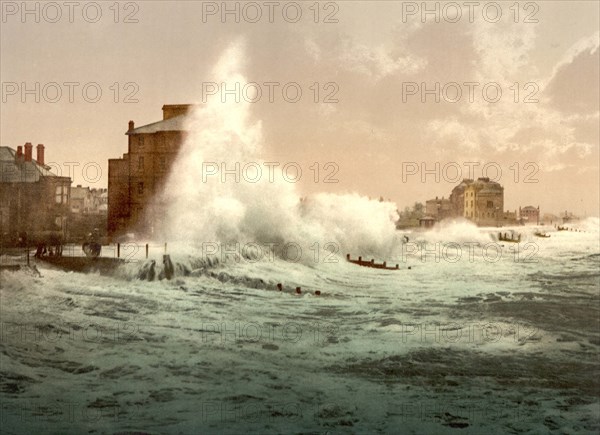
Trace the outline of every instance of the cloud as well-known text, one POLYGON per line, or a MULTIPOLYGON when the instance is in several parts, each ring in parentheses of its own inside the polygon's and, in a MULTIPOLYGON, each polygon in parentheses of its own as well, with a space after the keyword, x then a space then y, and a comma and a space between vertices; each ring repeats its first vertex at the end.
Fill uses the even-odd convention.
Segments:
POLYGON ((340 65, 348 71, 354 72, 365 75, 370 79, 377 81, 385 77, 400 73, 407 75, 412 75, 424 69, 427 64, 425 60, 409 53, 405 52, 401 55, 393 55, 394 49, 382 44, 375 46, 368 46, 357 42, 353 40, 346 40, 339 57, 340 65))
POLYGON ((597 112, 600 99, 599 84, 599 66, 600 60, 599 39, 599 31, 590 36, 579 40, 569 49, 554 68, 544 91, 553 106, 564 113, 593 114, 597 112))

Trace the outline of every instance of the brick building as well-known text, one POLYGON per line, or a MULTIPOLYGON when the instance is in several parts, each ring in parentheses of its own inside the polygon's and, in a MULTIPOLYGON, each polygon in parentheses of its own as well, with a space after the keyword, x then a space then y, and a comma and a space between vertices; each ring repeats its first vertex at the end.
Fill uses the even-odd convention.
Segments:
POLYGON ((9 246, 19 244, 32 246, 40 242, 51 243, 64 242, 67 236, 71 178, 54 175, 45 164, 44 157, 44 144, 37 145, 37 159, 32 158, 33 147, 31 143, 26 143, 15 150, 9 147, 0 147, 0 233, 2 240, 1 246, 9 246))
POLYGON ((539 205, 537 208, 532 206, 526 206, 522 208, 519 206, 519 217, 521 221, 525 224, 539 224, 540 220, 540 214, 539 205))
POLYGON ((154 225, 151 218, 145 213, 151 200, 164 184, 170 169, 187 134, 185 129, 187 117, 194 105, 166 105, 162 106, 163 120, 136 128, 133 121, 129 121, 128 135, 128 151, 121 159, 109 159, 108 201, 108 237, 118 236, 131 231, 148 235, 152 233, 154 225))

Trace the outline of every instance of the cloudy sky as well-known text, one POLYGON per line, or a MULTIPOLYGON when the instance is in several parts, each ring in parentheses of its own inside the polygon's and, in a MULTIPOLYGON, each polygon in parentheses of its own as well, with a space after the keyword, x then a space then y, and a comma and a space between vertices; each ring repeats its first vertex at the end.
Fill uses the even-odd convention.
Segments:
POLYGON ((26 15, 20 2, 2 2, 0 61, 2 91, 0 143, 14 148, 27 142, 46 144, 46 161, 59 164, 66 175, 75 162, 74 183, 99 187, 107 186, 107 160, 127 152, 127 122, 131 119, 139 126, 160 120, 162 104, 197 103, 223 95, 207 96, 208 84, 219 80, 213 73, 215 63, 232 42, 243 40, 245 63, 241 74, 250 82, 258 83, 263 93, 252 105, 252 117, 262 121, 265 161, 298 162, 305 172, 298 184, 299 192, 356 192, 374 197, 385 196, 401 207, 436 196, 447 196, 458 178, 482 176, 484 164, 488 175, 504 184, 506 208, 512 210, 525 205, 540 205, 542 212, 573 211, 580 214, 599 215, 599 2, 559 1, 480 3, 471 10, 462 3, 429 2, 427 8, 438 13, 422 14, 421 2, 301 2, 300 15, 295 2, 228 3, 229 10, 239 9, 239 23, 234 13, 222 15, 222 2, 162 1, 121 2, 118 8, 111 2, 77 2, 74 6, 28 2, 26 15), (324 165, 333 161, 339 168, 337 183, 323 183, 324 165), (316 161, 322 170, 317 184, 309 167, 316 161), (272 102, 268 99, 269 82, 276 82, 272 102), (291 102, 297 88, 303 92, 299 101, 291 102), (422 168, 431 171, 422 183, 422 168), (95 103, 97 89, 103 93, 95 103), (87 178, 81 173, 87 163, 87 178))

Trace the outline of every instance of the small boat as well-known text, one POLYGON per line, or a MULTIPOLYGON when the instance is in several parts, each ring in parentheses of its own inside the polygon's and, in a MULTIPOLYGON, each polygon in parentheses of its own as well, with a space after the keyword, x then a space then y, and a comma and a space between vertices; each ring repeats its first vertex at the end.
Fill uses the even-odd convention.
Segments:
POLYGON ((538 231, 533 234, 537 237, 543 238, 547 238, 551 237, 550 235, 539 231, 538 231))
POLYGON ((500 232, 498 235, 498 240, 502 242, 516 243, 520 243, 521 239, 521 235, 519 233, 518 236, 516 239, 514 233, 509 236, 505 232, 504 235, 500 232))
POLYGON ((362 260, 362 257, 359 256, 356 260, 352 260, 349 253, 346 257, 348 262, 359 265, 360 266, 374 268, 378 269, 393 270, 399 270, 399 265, 397 264, 393 267, 389 267, 385 261, 379 264, 373 259, 369 261, 362 260))
POLYGON ((569 228, 561 226, 558 226, 557 229, 559 231, 568 231, 569 229, 569 228))

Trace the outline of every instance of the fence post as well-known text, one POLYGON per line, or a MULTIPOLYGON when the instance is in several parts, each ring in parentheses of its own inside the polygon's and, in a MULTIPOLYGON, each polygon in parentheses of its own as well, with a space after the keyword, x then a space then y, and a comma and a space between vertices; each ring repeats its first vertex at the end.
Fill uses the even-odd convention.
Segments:
POLYGON ((120 243, 117 243, 117 258, 120 258, 120 243))
POLYGON ((165 242, 164 245, 164 253, 166 256, 167 252, 167 242, 165 242))
POLYGON ((145 246, 146 255, 146 259, 148 258, 149 248, 148 242, 145 246))

